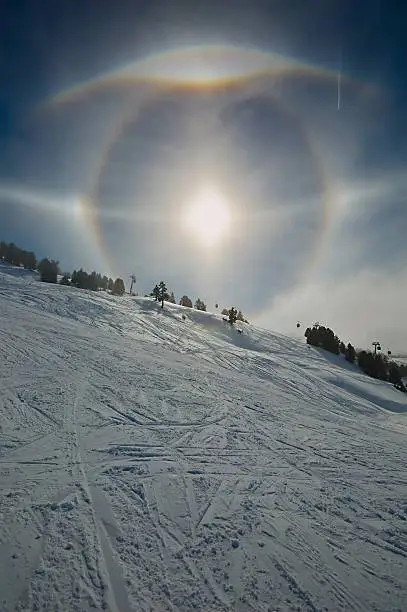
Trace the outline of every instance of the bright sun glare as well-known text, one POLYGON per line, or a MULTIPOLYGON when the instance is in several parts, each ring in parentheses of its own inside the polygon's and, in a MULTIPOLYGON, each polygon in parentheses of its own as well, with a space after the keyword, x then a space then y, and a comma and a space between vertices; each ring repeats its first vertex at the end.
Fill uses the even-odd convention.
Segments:
POLYGON ((221 238, 226 236, 229 230, 230 224, 230 213, 227 201, 216 189, 206 189, 201 192, 186 212, 185 221, 185 226, 188 232, 194 234, 199 239, 201 243, 208 247, 214 246, 221 238))

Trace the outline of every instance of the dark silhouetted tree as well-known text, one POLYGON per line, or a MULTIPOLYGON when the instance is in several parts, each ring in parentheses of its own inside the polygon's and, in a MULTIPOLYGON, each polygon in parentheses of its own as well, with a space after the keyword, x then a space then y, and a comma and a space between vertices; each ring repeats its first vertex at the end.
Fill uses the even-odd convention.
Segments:
POLYGON ((358 355, 358 363, 363 372, 370 376, 374 378, 383 380, 387 380, 387 366, 385 360, 381 354, 369 352, 362 350, 358 355))
POLYGON ((195 303, 195 309, 202 311, 206 311, 207 307, 205 303, 198 297, 195 303))
POLYGON ((401 382, 402 380, 400 369, 397 363, 393 362, 390 362, 389 366, 388 375, 388 380, 393 384, 395 384, 401 382))
POLYGON ((330 328, 327 328, 318 324, 314 324, 313 328, 307 328, 304 334, 307 340, 307 343, 313 346, 320 347, 334 354, 339 354, 340 350, 340 341, 339 339, 330 328))
POLYGON ((346 346, 345 358, 347 361, 353 364, 355 360, 356 354, 355 348, 353 347, 351 343, 348 343, 347 348, 346 346))
POLYGON ((122 296, 125 292, 125 287, 124 282, 122 278, 117 278, 114 282, 112 294, 115 295, 122 296))
POLYGON ((179 303, 180 303, 180 305, 185 307, 192 308, 193 306, 191 299, 188 296, 184 295, 181 299, 179 303))
POLYGON ((151 293, 151 297, 152 295, 155 299, 155 301, 157 301, 159 300, 159 296, 160 292, 158 284, 156 284, 151 293))
POLYGON ((164 306, 164 301, 168 300, 169 296, 168 291, 166 285, 164 281, 160 281, 160 282, 158 286, 158 299, 161 303, 161 308, 165 307, 164 306))
POLYGON ((245 320, 243 315, 241 311, 242 310, 239 310, 236 316, 236 320, 239 321, 244 322, 245 320))
POLYGON ((114 283, 113 279, 109 277, 108 282, 108 291, 112 292, 113 291, 114 283))
POLYGON ((232 307, 231 307, 228 312, 229 323, 232 325, 236 323, 238 313, 236 308, 232 307))
POLYGON ((57 283, 57 276, 59 272, 59 265, 57 261, 51 260, 45 258, 39 263, 38 268, 40 275, 41 281, 51 283, 57 283))

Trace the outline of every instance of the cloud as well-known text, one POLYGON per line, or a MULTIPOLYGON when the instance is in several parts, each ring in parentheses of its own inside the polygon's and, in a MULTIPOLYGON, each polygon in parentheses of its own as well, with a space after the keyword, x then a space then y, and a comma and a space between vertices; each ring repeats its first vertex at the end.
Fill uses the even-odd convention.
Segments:
POLYGON ((307 326, 317 322, 330 326, 345 342, 350 341, 357 346, 365 348, 371 346, 372 341, 379 340, 382 344, 384 350, 391 349, 393 353, 406 351, 407 347, 406 306, 407 302, 407 266, 397 273, 391 274, 384 271, 364 270, 341 282, 333 277, 330 281, 314 280, 289 292, 280 295, 272 302, 267 310, 257 317, 257 324, 291 334, 295 329, 297 319, 302 323, 301 336, 307 326))

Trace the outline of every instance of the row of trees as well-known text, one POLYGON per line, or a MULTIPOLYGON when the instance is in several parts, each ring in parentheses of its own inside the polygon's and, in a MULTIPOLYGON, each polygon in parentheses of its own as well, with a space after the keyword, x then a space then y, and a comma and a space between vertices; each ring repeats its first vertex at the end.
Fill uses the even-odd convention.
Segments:
POLYGON ((109 277, 103 276, 95 271, 88 273, 81 268, 80 270, 74 270, 71 276, 68 274, 64 274, 60 282, 60 284, 73 286, 77 288, 95 291, 108 291, 115 295, 123 295, 125 292, 125 287, 123 279, 117 277, 115 281, 109 277))
POLYGON ((367 351, 363 350, 357 351, 350 342, 347 347, 331 329, 315 323, 312 328, 308 327, 305 332, 305 336, 308 344, 322 348, 336 355, 343 354, 348 362, 354 363, 356 359, 358 364, 362 371, 371 377, 392 383, 399 390, 406 392, 407 390, 402 380, 403 376, 407 376, 407 365, 401 365, 389 359, 390 354, 387 356, 377 352, 375 346, 375 352, 367 351))
POLYGON ((221 313, 223 316, 227 316, 229 321, 233 324, 237 321, 248 323, 248 321, 243 315, 242 311, 240 309, 239 312, 236 308, 232 307, 231 309, 224 308, 221 313))
MULTIPOLYGON (((45 258, 38 262, 34 253, 20 248, 13 243, 7 243, 1 240, 0 245, 0 259, 13 265, 23 267, 27 269, 36 270, 39 272, 41 281, 51 283, 58 283, 58 277, 61 273, 58 261, 51 259, 45 258)), ((89 274, 81 268, 79 271, 74 270, 72 275, 65 273, 60 280, 60 284, 72 286, 79 288, 97 291, 98 290, 109 291, 116 295, 123 295, 125 292, 125 287, 122 279, 118 277, 115 281, 94 271, 89 274)))
POLYGON ((1 241, 0 244, 0 259, 9 263, 16 266, 20 266, 28 269, 35 270, 37 267, 37 260, 35 254, 31 251, 27 251, 22 249, 17 246, 12 242, 8 243, 1 241))
POLYGON ((69 284, 78 288, 86 289, 96 291, 101 290, 110 292, 117 295, 123 295, 125 292, 124 280, 118 277, 114 282, 112 278, 105 276, 103 276, 95 271, 88 273, 81 268, 80 270, 74 270, 69 280, 69 275, 65 275, 61 281, 62 284, 69 284))
MULTIPOLYGON (((176 300, 173 292, 169 293, 165 282, 160 280, 160 283, 156 284, 150 294, 150 296, 154 297, 156 301, 161 302, 162 309, 164 305, 164 301, 171 303, 176 304, 176 300)), ((184 295, 180 300, 179 304, 184 307, 193 308, 193 304, 191 299, 188 296, 184 295)), ((194 307, 199 310, 206 311, 207 307, 205 303, 198 297, 195 303, 194 307)))
MULTIPOLYGON (((165 281, 161 281, 157 283, 150 294, 151 297, 154 297, 157 302, 161 302, 161 306, 163 309, 165 301, 175 304, 176 300, 173 292, 169 293, 165 281)), ((232 325, 239 321, 248 323, 247 319, 245 319, 241 311, 233 307, 230 309, 223 308, 222 315, 229 318, 227 319, 232 325)), ((190 298, 186 295, 183 295, 179 302, 180 305, 188 308, 194 308, 198 310, 205 311, 207 310, 207 305, 198 297, 194 304, 190 298)), ((214 308, 218 308, 218 304, 216 304, 214 308)))

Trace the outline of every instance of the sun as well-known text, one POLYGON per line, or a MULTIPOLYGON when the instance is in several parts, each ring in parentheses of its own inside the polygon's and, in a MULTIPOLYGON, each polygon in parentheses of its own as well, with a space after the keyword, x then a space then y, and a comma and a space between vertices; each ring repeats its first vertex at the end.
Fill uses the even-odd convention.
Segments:
POLYGON ((204 246, 211 247, 215 246, 223 238, 229 233, 231 217, 229 207, 227 202, 220 192, 213 188, 206 188, 201 191, 186 212, 184 219, 184 226, 188 233, 195 235, 204 246))

